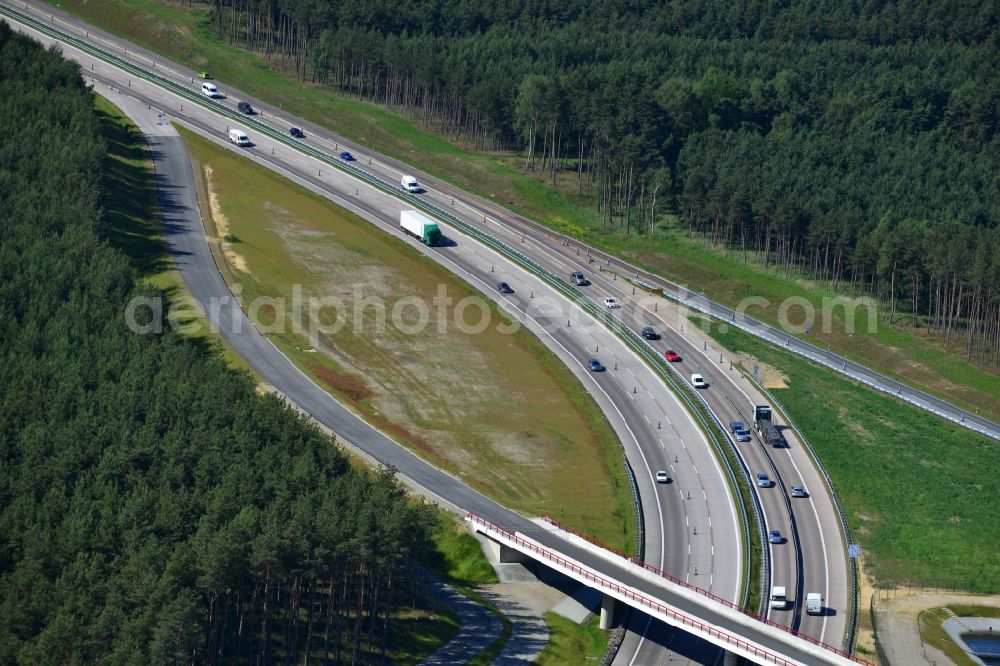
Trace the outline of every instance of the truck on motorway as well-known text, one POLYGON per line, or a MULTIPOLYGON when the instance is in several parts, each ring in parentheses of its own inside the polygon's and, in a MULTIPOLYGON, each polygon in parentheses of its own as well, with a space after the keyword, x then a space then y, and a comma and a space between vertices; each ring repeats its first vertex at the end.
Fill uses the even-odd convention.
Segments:
POLYGON ((821 615, 823 612, 823 599, 821 593, 807 593, 806 602, 807 602, 806 609, 807 614, 812 615, 821 615))
POLYGON ((440 231, 436 222, 426 216, 415 210, 403 210, 400 214, 400 225, 404 232, 413 236, 428 246, 435 246, 440 244, 442 237, 440 231))
POLYGON ((754 425, 764 442, 773 446, 783 446, 785 443, 784 439, 776 427, 772 424, 772 411, 769 406, 764 405, 760 406, 755 406, 754 425))
POLYGON ((240 146, 246 146, 250 145, 250 141, 247 135, 242 129, 229 129, 229 133, 228 135, 231 142, 240 146))
POLYGON ((788 601, 786 595, 786 588, 783 586, 773 586, 771 592, 769 603, 771 608, 781 610, 788 608, 788 601))
POLYGON ((401 179, 401 187, 405 190, 410 192, 419 193, 421 190, 419 183, 415 177, 408 175, 403 175, 401 179))

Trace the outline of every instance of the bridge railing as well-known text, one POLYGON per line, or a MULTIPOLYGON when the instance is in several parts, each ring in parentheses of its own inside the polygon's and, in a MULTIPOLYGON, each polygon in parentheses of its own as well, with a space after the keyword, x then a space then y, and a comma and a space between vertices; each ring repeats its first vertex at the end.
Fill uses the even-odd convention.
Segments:
MULTIPOLYGON (((540 559, 553 562, 593 582, 644 606, 670 617, 684 625, 695 627, 700 630, 711 629, 710 634, 745 649, 772 663, 783 664, 795 663, 751 644, 744 640, 677 611, 654 599, 633 590, 563 557, 557 553, 521 537, 489 520, 470 512, 466 519, 500 535, 527 550, 538 555, 540 559)), ((690 584, 644 562, 639 562, 608 549, 609 551, 658 576, 738 612, 756 621, 784 632, 837 655, 860 664, 872 665, 868 662, 829 644, 824 643, 788 627, 762 617, 750 610, 742 607, 709 591, 690 584)), ((545 521, 560 529, 564 529, 559 522, 545 516, 545 521)), ((599 547, 605 548, 592 539, 581 535, 582 538, 599 547)), ((578 535, 574 530, 564 530, 578 535)))

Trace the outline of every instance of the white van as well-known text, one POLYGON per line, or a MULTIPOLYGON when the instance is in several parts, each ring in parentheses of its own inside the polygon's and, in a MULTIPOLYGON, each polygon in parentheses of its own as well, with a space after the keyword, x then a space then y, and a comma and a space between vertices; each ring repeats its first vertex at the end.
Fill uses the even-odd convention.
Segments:
POLYGON ((783 586, 774 586, 772 589, 769 602, 770 607, 773 609, 783 610, 788 608, 788 601, 786 595, 786 588, 783 586))
POLYGON ((204 82, 202 85, 202 93, 207 96, 211 98, 216 98, 220 96, 219 92, 215 84, 210 82, 204 82))
POLYGON ((823 615, 823 599, 821 593, 808 593, 806 598, 807 600, 807 614, 812 615, 823 615))
POLYGON ((403 189, 412 192, 420 192, 421 190, 417 180, 415 177, 408 175, 403 175, 401 181, 401 185, 403 189))
POLYGON ((250 141, 247 135, 243 130, 234 128, 229 130, 229 138, 232 143, 241 146, 246 146, 250 145, 250 141))

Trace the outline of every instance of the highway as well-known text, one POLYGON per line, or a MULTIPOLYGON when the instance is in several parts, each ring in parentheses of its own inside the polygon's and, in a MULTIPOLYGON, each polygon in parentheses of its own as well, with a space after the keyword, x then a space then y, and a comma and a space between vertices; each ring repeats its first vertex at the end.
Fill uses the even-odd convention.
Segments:
MULTIPOLYGON (((515 294, 500 298, 501 306, 519 316, 544 300, 563 306, 555 313, 522 318, 557 352, 592 390, 622 439, 634 467, 646 515, 646 560, 680 577, 696 577, 695 583, 735 601, 740 595, 743 567, 739 527, 729 489, 706 441, 659 379, 605 328, 577 312, 572 329, 561 325, 571 304, 546 285, 478 244, 462 241, 454 248, 440 248, 436 252, 454 271, 493 296, 490 280, 505 279, 515 287, 515 294), (582 361, 593 354, 591 345, 600 350, 609 372, 592 375, 583 369, 582 361), (654 470, 670 468, 676 483, 664 486, 653 482, 654 470), (683 532, 668 539, 664 528, 680 526, 683 532), (653 420, 668 427, 652 429, 653 420)), ((212 324, 275 387, 346 440, 359 444, 377 460, 396 466, 404 477, 432 490, 446 501, 467 510, 481 510, 461 496, 439 490, 440 481, 429 485, 419 479, 427 470, 412 470, 383 445, 370 447, 372 432, 365 432, 360 421, 338 406, 320 405, 318 390, 245 321, 217 273, 197 217, 193 183, 182 145, 167 126, 155 123, 156 111, 141 107, 159 102, 151 85, 144 98, 140 81, 125 82, 121 73, 109 74, 99 62, 85 63, 94 78, 125 91, 106 93, 118 104, 127 108, 149 137, 156 163, 162 205, 178 265, 193 294, 211 314, 212 324), (212 299, 226 307, 209 308, 212 299)), ((361 192, 349 178, 339 175, 340 187, 332 199, 394 230, 401 204, 374 191, 361 192)), ((303 166, 302 155, 278 145, 269 165, 287 173, 313 174, 314 165, 303 166)), ((185 120, 193 127, 218 140, 225 120, 191 106, 185 120)), ((329 193, 332 184, 320 177, 299 180, 316 190, 329 193)), ((656 642, 648 642, 642 649, 655 658, 656 642)), ((445 234, 458 236, 445 227, 445 234)))
MULTIPOLYGON (((524 291, 560 301, 556 292, 547 293, 545 284, 478 245, 462 240, 457 247, 436 252, 460 275, 497 299, 536 332, 582 379, 608 414, 619 413, 612 421, 636 469, 643 504, 647 511, 647 560, 675 575, 734 599, 738 593, 731 580, 721 579, 716 545, 732 545, 719 535, 736 532, 718 527, 719 517, 726 515, 724 483, 705 483, 709 460, 695 457, 710 449, 656 377, 642 371, 641 364, 600 325, 586 325, 569 330, 559 324, 567 313, 527 316, 533 306, 524 291), (587 373, 581 362, 591 355, 590 346, 617 351, 599 355, 610 371, 596 376, 587 373), (659 525, 682 525, 696 530, 699 523, 706 540, 687 530, 687 539, 668 538, 659 525), (502 298, 492 293, 492 283, 502 278, 514 285, 516 294, 502 298), (665 489, 651 480, 654 469, 669 469, 676 482, 665 489), (613 400, 631 386, 635 398, 613 400), (649 507, 655 507, 660 518, 649 522, 649 507), (461 254, 476 245, 473 256, 461 254)), ((759 493, 767 528, 780 528, 790 542, 769 547, 775 583, 788 585, 791 598, 800 600, 806 591, 822 591, 832 611, 820 618, 802 616, 800 603, 790 612, 777 612, 771 619, 796 628, 824 642, 839 644, 844 631, 847 609, 846 550, 835 509, 818 472, 794 435, 786 431, 790 447, 769 451, 759 441, 738 445, 751 471, 765 470, 782 483, 759 493), (790 500, 786 490, 791 483, 801 483, 811 490, 811 498, 790 500)), ((615 312, 636 328, 652 324, 663 336, 652 344, 660 351, 670 347, 682 354, 682 373, 701 372, 711 386, 701 392, 720 421, 752 415, 752 404, 766 402, 744 377, 713 357, 718 355, 691 325, 681 330, 684 320, 669 302, 633 296, 632 287, 609 272, 615 260, 606 263, 603 272, 574 246, 556 243, 537 231, 488 219, 479 221, 469 214, 479 202, 469 206, 431 180, 425 196, 483 226, 489 233, 521 245, 521 250, 557 275, 584 269, 593 284, 580 289, 598 303, 612 295, 625 307, 615 312)), ((323 178, 307 177, 315 166, 301 155, 286 154, 283 145, 262 145, 252 152, 261 160, 325 193, 334 192, 332 198, 391 229, 398 218, 399 202, 378 202, 386 197, 335 173, 323 178), (268 146, 276 149, 275 156, 265 156, 268 146)), ((194 107, 183 113, 178 106, 170 115, 217 139, 222 133, 218 118, 211 119, 194 107)), ((630 639, 638 644, 622 653, 633 663, 642 663, 671 638, 652 639, 644 649, 638 634, 630 639)), ((331 151, 345 146, 345 142, 305 123, 309 142, 331 151)), ((392 183, 402 171, 395 165, 379 156, 371 161, 370 169, 392 183)), ((279 128, 302 122, 281 118, 268 108, 263 117, 279 128)), ((225 102, 230 105, 249 98, 233 93, 225 102)), ((362 148, 349 146, 368 167, 362 148)), ((142 97, 139 81, 127 92, 142 97)), ((149 103, 169 106, 150 92, 149 103)))
MULTIPOLYGON (((773 631, 758 623, 735 622, 725 613, 711 611, 683 596, 666 593, 662 586, 582 547, 578 547, 499 505, 406 451, 356 417, 294 367, 251 323, 229 291, 217 268, 205 236, 197 206, 192 171, 182 142, 168 125, 159 125, 154 113, 143 113, 142 104, 127 96, 116 99, 134 119, 147 136, 155 158, 158 190, 165 223, 170 232, 168 239, 180 270, 196 299, 204 303, 215 302, 209 317, 231 344, 268 378, 276 381, 276 387, 321 422, 353 442, 364 442, 363 448, 375 459, 394 464, 402 475, 422 487, 434 489, 446 501, 473 511, 506 528, 531 537, 535 542, 647 596, 663 599, 682 613, 698 617, 721 630, 740 635, 774 654, 782 654, 795 663, 820 663, 813 648, 775 636, 773 631)), ((829 663, 842 663, 831 653, 829 663)))

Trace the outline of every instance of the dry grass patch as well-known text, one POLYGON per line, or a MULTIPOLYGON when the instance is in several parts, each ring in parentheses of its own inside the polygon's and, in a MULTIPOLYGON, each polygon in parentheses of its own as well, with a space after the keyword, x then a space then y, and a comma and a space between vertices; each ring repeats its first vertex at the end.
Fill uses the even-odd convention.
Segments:
POLYGON ((630 546, 635 523, 618 438, 574 375, 527 330, 506 334, 500 324, 510 323, 508 316, 462 281, 397 238, 236 155, 185 133, 193 157, 209 177, 219 213, 237 238, 247 271, 229 270, 228 280, 237 283, 250 312, 278 319, 268 336, 299 366, 375 426, 497 500, 530 515, 550 514, 618 548, 630 546), (445 326, 438 326, 440 310, 433 300, 442 290, 456 303, 469 296, 477 304, 467 309, 467 323, 477 321, 480 307, 491 323, 480 333, 463 332, 454 322, 454 309, 445 308, 445 326), (309 298, 323 299, 322 322, 341 325, 310 336, 309 298), (408 327, 421 321, 416 307, 394 308, 404 300, 423 302, 430 312, 426 327, 416 332, 408 327), (292 303, 297 293, 302 300, 297 312, 292 303), (262 297, 270 300, 262 308, 254 304, 262 297), (271 307, 284 299, 285 307, 271 307))

